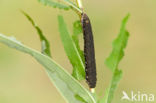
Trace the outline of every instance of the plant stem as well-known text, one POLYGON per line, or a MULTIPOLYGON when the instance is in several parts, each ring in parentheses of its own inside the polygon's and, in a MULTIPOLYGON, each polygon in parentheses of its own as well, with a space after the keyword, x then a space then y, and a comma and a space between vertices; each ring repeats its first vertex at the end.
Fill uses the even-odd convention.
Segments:
POLYGON ((73 9, 78 12, 81 13, 82 13, 82 10, 70 1, 68 0, 64 0, 67 4, 71 6, 72 8, 73 9))
POLYGON ((76 0, 78 6, 82 11, 83 9, 82 1, 80 0, 76 0))
POLYGON ((82 11, 78 13, 77 11, 78 16, 79 15, 81 21, 81 14, 83 13, 83 9, 82 2, 81 0, 75 0, 77 4, 77 7, 82 11))

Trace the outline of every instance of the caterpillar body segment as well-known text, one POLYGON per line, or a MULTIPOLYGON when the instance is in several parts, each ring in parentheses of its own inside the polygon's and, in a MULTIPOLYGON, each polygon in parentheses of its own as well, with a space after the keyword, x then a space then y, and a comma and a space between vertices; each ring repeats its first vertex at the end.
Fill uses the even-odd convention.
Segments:
POLYGON ((96 69, 95 54, 94 45, 93 34, 91 24, 88 16, 86 15, 88 14, 82 13, 81 18, 81 22, 83 31, 84 41, 84 50, 85 64, 86 80, 91 90, 93 90, 94 87, 95 89, 97 79, 96 76, 96 69))

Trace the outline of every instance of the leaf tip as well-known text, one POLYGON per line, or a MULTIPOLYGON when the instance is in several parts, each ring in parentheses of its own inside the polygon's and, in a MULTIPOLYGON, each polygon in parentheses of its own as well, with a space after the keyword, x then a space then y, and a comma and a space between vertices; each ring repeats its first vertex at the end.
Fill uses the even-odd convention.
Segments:
POLYGON ((130 13, 129 13, 124 17, 123 22, 123 23, 127 23, 128 20, 130 16, 130 13))

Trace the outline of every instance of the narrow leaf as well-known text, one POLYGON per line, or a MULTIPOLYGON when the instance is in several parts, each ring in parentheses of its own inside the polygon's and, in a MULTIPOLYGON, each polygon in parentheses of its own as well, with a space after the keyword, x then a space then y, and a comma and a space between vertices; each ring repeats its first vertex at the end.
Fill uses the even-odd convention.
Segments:
POLYGON ((81 22, 78 20, 74 22, 73 25, 73 33, 72 38, 75 44, 80 56, 81 56, 81 58, 84 64, 85 61, 84 58, 84 54, 83 50, 80 49, 79 41, 79 37, 82 32, 82 29, 81 22))
POLYGON ((114 96, 114 93, 122 77, 122 71, 117 69, 115 69, 115 72, 114 70, 113 76, 110 87, 106 90, 105 96, 98 102, 100 103, 111 103, 112 100, 114 96))
POLYGON ((109 68, 110 69, 113 71, 117 68, 115 67, 118 67, 118 65, 121 59, 123 58, 124 54, 124 50, 126 46, 128 40, 129 34, 126 30, 125 27, 129 17, 129 15, 128 15, 123 19, 119 35, 118 36, 113 42, 113 49, 110 55, 106 60, 105 63, 109 68))
POLYGON ((59 15, 58 17, 59 27, 60 36, 62 40, 62 42, 64 46, 65 51, 70 61, 70 62, 72 65, 74 69, 73 75, 76 79, 80 80, 85 79, 85 74, 83 61, 82 61, 78 51, 75 44, 72 39, 69 33, 68 32, 66 25, 62 16, 59 15))
POLYGON ((44 35, 43 34, 41 30, 37 25, 36 23, 35 25, 35 23, 31 17, 26 13, 22 11, 22 12, 27 18, 31 23, 32 25, 36 30, 40 38, 41 43, 42 53, 49 56, 50 57, 51 57, 50 46, 49 42, 48 41, 44 35))
POLYGON ((118 84, 119 84, 119 82, 122 77, 122 71, 118 69, 119 62, 120 62, 124 55, 124 50, 126 46, 128 40, 129 34, 126 30, 125 27, 126 29, 126 24, 128 20, 129 16, 128 14, 123 20, 122 23, 119 35, 118 36, 114 41, 113 44, 113 49, 110 55, 106 60, 106 62, 105 62, 109 69, 111 69, 113 73, 113 75, 111 83, 103 99, 100 101, 103 101, 98 103, 111 103, 112 99, 113 99, 114 93, 116 89, 118 84))
POLYGON ((85 103, 96 103, 94 99, 90 93, 83 87, 82 87, 80 83, 76 80, 67 72, 63 68, 50 58, 48 56, 44 55, 39 52, 32 49, 22 44, 18 41, 13 38, 13 39, 4 35, 0 34, 0 42, 4 44, 10 46, 8 47, 14 48, 22 52, 24 52, 30 55, 36 59, 40 64, 44 66, 47 73, 48 73, 49 77, 54 85, 55 85, 58 90, 64 98, 67 101, 65 102, 72 103, 84 103, 85 100, 85 103), (80 99, 81 97, 81 101, 80 99), (83 99, 83 102, 82 101, 83 99))
POLYGON ((58 3, 60 2, 55 2, 51 0, 37 0, 40 2, 45 5, 52 6, 50 7, 57 8, 67 10, 71 9, 70 8, 70 7, 64 4, 58 3))

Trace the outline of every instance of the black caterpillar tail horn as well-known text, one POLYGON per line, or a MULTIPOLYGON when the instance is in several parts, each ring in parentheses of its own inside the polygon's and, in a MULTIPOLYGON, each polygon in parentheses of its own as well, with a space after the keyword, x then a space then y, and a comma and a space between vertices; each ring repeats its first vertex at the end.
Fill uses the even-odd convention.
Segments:
POLYGON ((96 67, 95 58, 94 43, 92 29, 90 21, 88 16, 84 13, 82 13, 81 21, 83 30, 84 40, 84 48, 85 64, 86 80, 91 90, 94 88, 95 88, 97 79, 96 76, 96 67))

